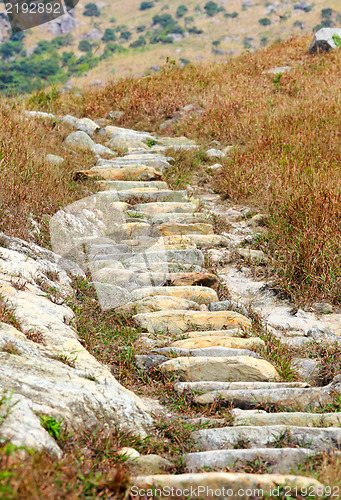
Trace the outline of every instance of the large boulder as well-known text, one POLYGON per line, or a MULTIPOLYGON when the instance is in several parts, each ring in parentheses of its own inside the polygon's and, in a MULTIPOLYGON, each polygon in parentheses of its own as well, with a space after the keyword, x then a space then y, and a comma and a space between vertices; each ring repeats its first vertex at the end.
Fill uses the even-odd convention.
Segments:
POLYGON ((341 37, 341 28, 321 28, 315 35, 313 41, 310 46, 308 50, 310 54, 318 52, 328 52, 332 49, 335 49, 339 46, 335 42, 335 38, 337 41, 337 37, 341 37))

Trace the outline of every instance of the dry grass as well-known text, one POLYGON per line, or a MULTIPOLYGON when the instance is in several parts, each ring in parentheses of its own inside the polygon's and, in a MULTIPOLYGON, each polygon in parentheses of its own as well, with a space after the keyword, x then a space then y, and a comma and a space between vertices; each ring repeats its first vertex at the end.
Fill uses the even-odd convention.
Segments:
POLYGON ((0 154, 1 175, 0 196, 0 229, 7 234, 35 241, 46 246, 49 241, 48 227, 49 217, 55 213, 60 207, 89 194, 89 185, 79 184, 72 181, 72 173, 81 165, 85 167, 94 165, 94 159, 93 154, 73 153, 63 146, 63 140, 71 129, 55 121, 27 118, 23 114, 20 104, 3 99, 0 102, 0 137, 1 141, 0 154), (49 153, 59 155, 65 159, 64 165, 59 166, 50 165, 44 158, 49 153))
POLYGON ((105 88, 84 92, 80 113, 90 117, 106 116, 112 108, 126 112, 116 124, 152 131, 158 130, 159 124, 186 105, 194 103, 204 110, 202 114, 191 116, 173 126, 174 135, 186 135, 207 144, 212 140, 218 140, 224 145, 235 145, 235 150, 224 162, 224 167, 220 174, 210 177, 216 189, 231 200, 255 205, 270 215, 268 236, 262 241, 262 247, 271 257, 276 283, 292 298, 304 303, 320 297, 338 304, 341 298, 341 261, 339 251, 341 240, 340 222, 341 202, 340 149, 340 113, 338 84, 341 74, 341 51, 335 51, 326 55, 308 56, 307 49, 311 38, 303 37, 276 44, 255 54, 246 54, 225 64, 193 66, 182 68, 167 65, 157 75, 136 79, 123 79, 108 84, 105 88), (262 71, 285 64, 290 65, 293 69, 277 78, 262 71))

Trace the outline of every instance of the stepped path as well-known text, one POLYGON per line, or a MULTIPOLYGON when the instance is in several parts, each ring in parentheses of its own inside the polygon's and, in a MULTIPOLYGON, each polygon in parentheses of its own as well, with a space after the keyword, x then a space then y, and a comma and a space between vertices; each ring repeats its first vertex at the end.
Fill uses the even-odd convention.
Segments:
MULTIPOLYGON (((105 159, 99 156, 95 167, 77 172, 76 179, 87 177, 96 180, 101 191, 57 213, 53 220, 52 237, 55 251, 76 260, 81 267, 90 271, 103 309, 113 308, 132 318, 141 332, 142 353, 137 356, 136 364, 141 371, 155 370, 174 385, 175 395, 191 397, 196 418, 184 418, 184 423, 200 423, 191 434, 197 450, 183 456, 183 474, 157 472, 134 476, 132 488, 175 487, 178 497, 205 498, 275 498, 280 485, 286 485, 288 493, 309 487, 316 498, 322 498, 326 487, 313 478, 293 475, 292 468, 321 452, 336 452, 341 449, 341 414, 330 410, 341 393, 341 377, 336 377, 326 385, 321 378, 320 367, 315 360, 297 356, 291 361, 298 377, 286 381, 267 355, 269 342, 279 340, 288 346, 303 347, 313 340, 324 345, 337 342, 341 334, 340 316, 332 311, 328 315, 322 314, 329 304, 317 304, 315 310, 291 312, 292 306, 279 298, 262 282, 251 277, 251 265, 262 265, 268 258, 260 251, 252 249, 252 242, 264 226, 265 216, 258 214, 252 217, 249 207, 225 207, 218 195, 193 186, 186 190, 172 190, 163 179, 165 169, 171 168, 173 160, 164 154, 168 147, 191 149, 197 146, 185 138, 160 138, 117 127, 106 127, 103 132, 111 136, 111 146, 116 143, 127 148, 124 156, 105 159), (212 407, 229 408, 229 422, 208 416, 212 407), (261 473, 249 473, 245 467, 258 462, 267 464, 261 473), (217 215, 224 221, 224 231, 215 230, 217 215), (260 317, 257 331, 252 317, 260 317), (222 290, 228 293, 228 297, 222 297, 222 290)), ((98 126, 89 120, 82 132, 91 135, 98 126)))

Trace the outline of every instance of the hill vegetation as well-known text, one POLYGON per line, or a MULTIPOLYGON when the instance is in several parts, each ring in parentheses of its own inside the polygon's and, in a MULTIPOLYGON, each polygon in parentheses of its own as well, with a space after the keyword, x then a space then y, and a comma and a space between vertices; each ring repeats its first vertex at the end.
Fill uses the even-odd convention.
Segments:
POLYGON ((203 61, 214 61, 221 62, 244 51, 254 51, 275 41, 299 34, 309 34, 323 26, 336 26, 340 21, 340 13, 337 4, 330 3, 327 9, 323 0, 317 0, 313 3, 301 2, 290 3, 282 1, 273 4, 264 0, 257 2, 236 0, 226 3, 202 0, 185 4, 180 0, 167 4, 165 0, 153 1, 128 0, 124 2, 120 0, 116 2, 102 2, 99 6, 94 3, 78 4, 74 10, 74 17, 69 15, 70 23, 56 21, 24 32, 5 37, 0 48, 0 92, 5 93, 29 93, 50 84, 71 81, 74 85, 81 86, 90 82, 101 84, 113 77, 140 75, 156 71, 167 59, 174 60, 181 65, 203 61))

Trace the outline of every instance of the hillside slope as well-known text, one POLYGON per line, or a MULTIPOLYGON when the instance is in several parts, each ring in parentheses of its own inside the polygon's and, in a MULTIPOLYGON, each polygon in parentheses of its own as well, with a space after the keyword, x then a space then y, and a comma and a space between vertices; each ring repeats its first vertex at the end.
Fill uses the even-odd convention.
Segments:
POLYGON ((4 93, 12 88, 26 92, 40 88, 48 83, 65 82, 69 80, 80 87, 86 84, 102 84, 113 77, 145 75, 157 69, 169 59, 181 64, 196 63, 200 61, 212 61, 221 62, 246 51, 254 51, 275 41, 286 39, 292 35, 309 34, 320 26, 335 26, 340 22, 341 0, 322 1, 318 0, 312 3, 304 2, 280 1, 273 3, 263 0, 258 2, 235 0, 228 2, 209 2, 205 0, 191 1, 185 4, 178 0, 169 4, 164 0, 144 2, 134 0, 110 2, 106 0, 94 4, 78 3, 71 15, 25 32, 23 40, 13 39, 17 45, 9 48, 4 37, 0 52, 3 62, 0 66, 4 74, 0 76, 0 87, 4 93), (13 71, 17 72, 13 78, 9 78, 13 71), (26 81, 21 78, 24 73, 26 81))

